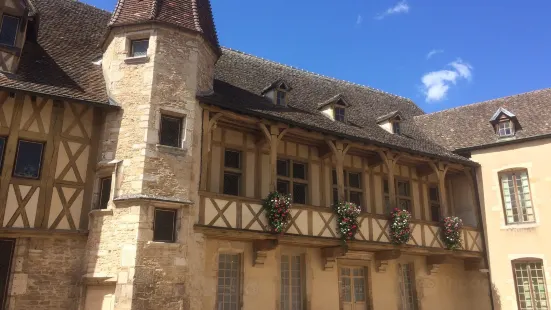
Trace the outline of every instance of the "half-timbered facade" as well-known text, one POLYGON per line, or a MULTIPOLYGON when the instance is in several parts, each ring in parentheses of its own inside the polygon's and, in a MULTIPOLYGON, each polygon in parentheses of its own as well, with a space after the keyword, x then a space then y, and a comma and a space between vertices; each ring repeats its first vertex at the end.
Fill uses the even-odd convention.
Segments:
POLYGON ((417 127, 412 119, 425 113, 410 100, 375 89, 313 74, 219 46, 209 0, 153 1, 120 0, 112 14, 69 0, 30 0, 4 4, 0 29, 0 266, 0 309, 355 309, 490 309, 490 285, 487 271, 486 248, 475 176, 479 164, 438 145, 417 127), (272 233, 262 201, 273 191, 292 195, 291 220, 282 233, 272 233), (355 239, 342 243, 333 204, 349 200, 361 207, 355 239), (391 241, 389 213, 396 208, 411 213, 411 238, 406 244, 396 245, 391 241), (455 215, 463 219, 460 249, 448 250, 442 239, 442 218, 455 215), (10 15, 20 19, 15 34, 11 32, 10 15), (1 40, 13 37, 13 47, 1 40))

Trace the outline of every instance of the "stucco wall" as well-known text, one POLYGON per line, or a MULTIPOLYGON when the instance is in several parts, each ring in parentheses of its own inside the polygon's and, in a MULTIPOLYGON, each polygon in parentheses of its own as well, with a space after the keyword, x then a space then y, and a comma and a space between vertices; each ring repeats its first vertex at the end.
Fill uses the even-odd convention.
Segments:
POLYGON ((540 140, 487 149, 473 152, 472 159, 482 165, 477 176, 486 228, 487 242, 492 280, 496 290, 496 295, 501 307, 496 309, 510 310, 517 309, 516 296, 511 261, 520 258, 538 258, 543 260, 547 286, 547 291, 551 293, 551 278, 549 272, 551 268, 551 247, 547 246, 549 244, 548 237, 551 232, 551 226, 549 222, 551 215, 548 206, 551 201, 551 166, 549 162, 549 154, 551 154, 551 139, 540 140), (536 219, 536 224, 512 225, 505 225, 505 221, 498 175, 500 171, 512 168, 524 168, 528 171, 533 205, 535 209, 536 219))

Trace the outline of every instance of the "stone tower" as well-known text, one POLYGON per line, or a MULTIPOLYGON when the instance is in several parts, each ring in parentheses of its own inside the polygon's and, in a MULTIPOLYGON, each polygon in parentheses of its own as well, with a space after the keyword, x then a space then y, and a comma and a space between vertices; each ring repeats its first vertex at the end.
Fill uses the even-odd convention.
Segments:
POLYGON ((193 225, 197 212, 195 204, 197 200, 200 173, 201 119, 202 111, 196 99, 196 93, 212 90, 214 66, 221 52, 217 38, 209 0, 119 0, 113 14, 103 46, 104 52, 101 62, 109 98, 122 109, 106 114, 97 167, 98 180, 111 177, 110 200, 106 209, 91 212, 89 235, 84 269, 87 294, 96 294, 98 287, 114 296, 114 309, 200 309, 201 299, 205 294, 202 289, 203 251, 202 235, 194 233, 193 225), (158 210, 175 212, 175 237, 172 243, 155 242, 154 233, 155 216, 158 210), (161 143, 162 124, 165 117, 171 130, 168 138, 172 143, 161 143))

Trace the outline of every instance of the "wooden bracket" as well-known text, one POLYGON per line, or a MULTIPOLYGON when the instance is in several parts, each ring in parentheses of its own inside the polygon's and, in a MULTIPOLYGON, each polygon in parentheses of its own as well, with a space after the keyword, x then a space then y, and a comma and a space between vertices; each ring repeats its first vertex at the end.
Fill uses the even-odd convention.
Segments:
POLYGON ((266 258, 269 251, 271 251, 277 248, 279 241, 276 239, 268 239, 264 240, 253 240, 253 266, 258 267, 263 267, 266 258))
POLYGON ((426 259, 427 271, 428 275, 432 275, 438 273, 439 267, 443 264, 449 264, 450 262, 450 256, 448 255, 430 255, 432 256, 427 256, 426 259))
POLYGON ((340 246, 335 247, 321 248, 322 261, 324 269, 324 270, 329 271, 334 269, 335 267, 337 258, 346 255, 347 251, 346 247, 340 246))
POLYGON ((435 172, 433 168, 428 163, 426 164, 422 164, 416 167, 417 176, 420 177, 422 177, 430 175, 434 173, 435 172))
POLYGON ((464 260, 464 270, 467 271, 477 271, 484 270, 488 269, 483 258, 468 258, 464 260))
POLYGON ((376 252, 374 258, 377 272, 383 273, 386 272, 386 269, 390 260, 394 260, 400 258, 401 254, 400 250, 385 250, 387 251, 382 251, 376 252))

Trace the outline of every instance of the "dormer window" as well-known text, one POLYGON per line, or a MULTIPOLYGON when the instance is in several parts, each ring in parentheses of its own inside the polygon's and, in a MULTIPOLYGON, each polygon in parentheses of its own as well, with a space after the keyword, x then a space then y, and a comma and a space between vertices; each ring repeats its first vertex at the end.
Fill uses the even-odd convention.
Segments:
POLYGON ((345 110, 344 106, 335 106, 334 111, 334 116, 335 120, 341 122, 345 122, 345 110))
POLYGON ((494 128, 495 132, 498 137, 511 137, 515 135, 516 131, 520 130, 521 128, 520 124, 517 119, 515 115, 509 111, 503 108, 499 108, 494 114, 490 120, 490 122, 494 128))
POLYGON ((390 133, 398 135, 401 135, 402 132, 401 123, 403 119, 401 112, 397 111, 393 111, 389 113, 384 115, 377 118, 377 122, 380 127, 390 133))
POLYGON ((2 15, 2 19, 0 27, 0 44, 4 45, 13 46, 16 44, 17 32, 19 26, 20 18, 4 14, 2 15))
POLYGON ((399 121, 395 121, 393 122, 392 123, 392 129, 394 134, 400 135, 401 133, 401 128, 400 123, 399 121))
POLYGON ((285 100, 286 96, 286 92, 282 90, 278 89, 276 92, 276 105, 281 106, 285 106, 286 104, 285 100))
POLYGON ((501 137, 511 136, 514 135, 514 125, 513 125, 511 120, 503 120, 498 123, 497 128, 498 135, 501 137))

